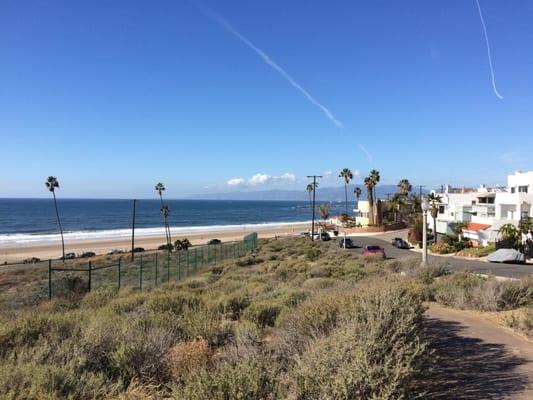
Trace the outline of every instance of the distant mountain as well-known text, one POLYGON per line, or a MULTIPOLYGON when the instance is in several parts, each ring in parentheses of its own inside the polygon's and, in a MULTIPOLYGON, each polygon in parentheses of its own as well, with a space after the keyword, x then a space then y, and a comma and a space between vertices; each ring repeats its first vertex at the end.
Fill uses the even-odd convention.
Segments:
MULTIPOLYGON (((274 190, 256 191, 242 191, 196 195, 188 196, 189 199, 216 200, 282 200, 307 201, 309 197, 307 192, 304 189, 300 190, 286 190, 272 189, 274 190)), ((316 193, 316 201, 344 201, 345 195, 344 186, 339 187, 318 187, 316 193)), ((386 199, 388 194, 392 194, 398 191, 396 185, 377 185, 376 190, 377 198, 386 199)), ((348 201, 355 201, 354 191, 355 185, 348 185, 348 201)), ((360 185, 356 185, 362 189, 361 201, 367 198, 366 188, 360 185)))

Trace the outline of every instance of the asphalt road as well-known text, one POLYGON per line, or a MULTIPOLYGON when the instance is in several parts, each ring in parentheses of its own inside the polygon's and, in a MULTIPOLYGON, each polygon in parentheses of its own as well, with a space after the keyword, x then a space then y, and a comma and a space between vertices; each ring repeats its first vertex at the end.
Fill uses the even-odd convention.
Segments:
MULTIPOLYGON (((449 256, 438 256, 428 255, 428 262, 439 265, 446 264, 451 270, 458 271, 468 271, 512 278, 520 278, 533 274, 533 265, 506 264, 492 263, 471 259, 473 260, 449 256)), ((361 253, 364 245, 378 245, 384 248, 386 255, 388 259, 421 259, 421 253, 415 251, 403 249, 398 249, 391 245, 392 238, 397 237, 401 237, 405 239, 407 235, 407 230, 402 231, 385 233, 373 236, 350 236, 358 248, 350 250, 361 253)))

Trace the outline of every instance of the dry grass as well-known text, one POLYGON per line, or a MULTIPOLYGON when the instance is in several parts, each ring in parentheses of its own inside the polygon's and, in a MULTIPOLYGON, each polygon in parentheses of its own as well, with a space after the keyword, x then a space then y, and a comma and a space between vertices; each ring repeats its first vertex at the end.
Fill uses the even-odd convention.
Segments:
POLYGON ((146 291, 103 289, 84 294, 82 289, 74 298, 59 298, 51 302, 33 303, 31 311, 20 307, 6 317, 0 329, 0 398, 23 399, 74 398, 78 399, 109 398, 137 399, 146 398, 205 399, 397 399, 413 397, 416 390, 412 384, 426 356, 426 345, 421 325, 426 283, 416 275, 400 276, 398 272, 412 269, 410 265, 378 259, 366 259, 327 243, 312 243, 306 239, 265 240, 253 257, 247 256, 235 261, 224 261, 192 278, 173 282, 146 291))

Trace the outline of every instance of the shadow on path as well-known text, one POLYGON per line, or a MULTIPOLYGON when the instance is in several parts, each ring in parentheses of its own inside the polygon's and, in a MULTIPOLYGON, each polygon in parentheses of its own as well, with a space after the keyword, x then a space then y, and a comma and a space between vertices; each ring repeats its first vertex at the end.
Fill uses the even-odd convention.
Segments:
POLYGON ((520 365, 527 361, 511 354, 503 345, 488 343, 476 338, 460 336, 464 326, 457 322, 440 320, 435 318, 427 318, 425 322, 425 330, 432 343, 433 356, 423 383, 426 394, 425 398, 434 399, 478 400, 485 399, 508 399, 521 392, 528 383, 528 377, 514 370, 520 365))

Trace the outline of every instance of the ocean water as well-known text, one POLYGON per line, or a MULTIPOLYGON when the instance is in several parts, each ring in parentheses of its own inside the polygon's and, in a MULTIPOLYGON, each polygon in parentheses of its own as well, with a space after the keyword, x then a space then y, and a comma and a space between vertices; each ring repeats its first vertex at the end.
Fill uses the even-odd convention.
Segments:
MULTIPOLYGON (((218 200, 164 200, 170 209, 169 222, 173 233, 216 229, 221 230, 241 227, 248 231, 258 225, 268 225, 276 226, 311 220, 311 210, 306 202, 292 201, 240 201, 218 200)), ((131 234, 132 212, 133 200, 63 199, 58 198, 58 205, 61 219, 66 238, 71 239, 97 239, 127 237, 131 234)), ((34 243, 56 240, 59 235, 53 201, 49 199, 0 199, 0 245, 34 243)), ((160 209, 160 200, 138 200, 136 210, 136 233, 140 236, 163 235, 162 220, 160 209)), ((332 214, 342 212, 341 204, 332 206, 332 214)))

